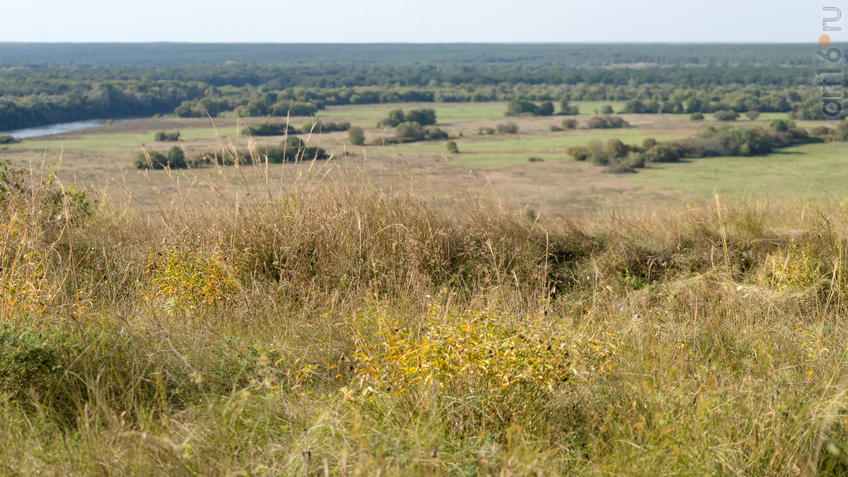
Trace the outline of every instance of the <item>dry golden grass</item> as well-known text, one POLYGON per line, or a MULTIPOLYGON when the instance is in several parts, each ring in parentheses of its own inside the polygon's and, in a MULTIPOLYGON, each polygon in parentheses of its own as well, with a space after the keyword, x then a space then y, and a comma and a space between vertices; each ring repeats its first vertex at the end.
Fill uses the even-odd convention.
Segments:
POLYGON ((179 175, 171 175, 175 195, 154 205, 155 215, 105 199, 92 204, 44 170, 6 170, 0 207, 0 465, 3 474, 234 475, 527 474, 842 475, 848 470, 846 342, 848 215, 838 205, 716 203, 640 214, 563 219, 528 214, 492 196, 467 195, 462 204, 436 203, 418 197, 405 179, 392 189, 352 177, 338 182, 322 168, 301 163, 284 189, 259 165, 221 172, 215 200, 198 201, 179 175))
MULTIPOLYGON (((446 105, 442 119, 459 118, 442 126, 457 138, 462 154, 448 155, 443 142, 388 146, 352 147, 345 132, 311 135, 308 142, 326 149, 335 159, 325 164, 271 165, 266 173, 207 168, 167 173, 159 171, 143 172, 133 168, 132 157, 142 146, 165 153, 175 143, 153 141, 154 131, 181 130, 181 145, 189 158, 233 145, 246 150, 251 140, 239 134, 242 125, 273 121, 285 122, 286 118, 215 118, 149 118, 115 123, 90 130, 54 137, 29 139, 12 146, 0 146, 0 156, 20 167, 40 167, 41 163, 55 164, 61 155, 60 175, 65 183, 95 189, 123 206, 129 196, 133 207, 154 213, 163 203, 171 207, 188 199, 197 204, 235 200, 235 194, 224 194, 225 184, 237 183, 238 194, 264 194, 265 184, 288 191, 307 168, 319 168, 335 182, 356 184, 363 175, 377 189, 388 191, 401 189, 448 205, 466 200, 463 193, 494 194, 508 203, 510 207, 531 209, 535 214, 569 216, 576 214, 596 214, 597 210, 620 211, 667 206, 700 199, 690 194, 633 183, 624 176, 605 173, 599 168, 569 160, 564 151, 568 146, 618 136, 629 142, 640 142, 645 137, 680 137, 695 133, 701 125, 656 115, 627 115, 635 127, 627 130, 569 130, 552 134, 549 127, 563 118, 502 118, 505 105, 484 103, 477 105, 446 105), (480 126, 494 126, 508 120, 518 122, 521 131, 516 135, 479 136, 480 126), (545 157, 545 163, 527 163, 530 156, 545 157)), ((369 144, 392 132, 375 127, 376 121, 397 105, 337 107, 322 113, 325 120, 354 121, 366 117, 369 144)), ((283 137, 255 137, 254 145, 259 151, 279 144, 283 137)), ((300 126, 310 118, 290 118, 292 124, 300 126)), ((402 106, 423 108, 428 104, 402 106)))

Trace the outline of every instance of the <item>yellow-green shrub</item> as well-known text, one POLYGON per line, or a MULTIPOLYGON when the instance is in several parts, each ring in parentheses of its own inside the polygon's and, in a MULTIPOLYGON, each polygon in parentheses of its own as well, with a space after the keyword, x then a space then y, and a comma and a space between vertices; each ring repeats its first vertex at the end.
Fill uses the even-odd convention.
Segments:
POLYGON ((144 274, 151 277, 146 295, 150 300, 161 300, 169 312, 184 311, 206 306, 213 306, 230 300, 238 291, 239 287, 236 270, 228 263, 220 252, 203 253, 190 249, 175 248, 150 256, 144 274))

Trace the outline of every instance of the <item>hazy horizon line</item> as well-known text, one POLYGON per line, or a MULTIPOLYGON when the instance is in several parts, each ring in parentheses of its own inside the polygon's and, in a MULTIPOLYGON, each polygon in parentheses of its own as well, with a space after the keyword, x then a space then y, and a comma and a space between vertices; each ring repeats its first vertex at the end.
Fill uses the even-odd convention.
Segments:
MULTIPOLYGON (((242 41, 219 42, 199 41, 173 41, 169 40, 145 41, 10 41, 0 40, 0 44, 30 44, 49 45, 76 44, 80 45, 91 44, 107 45, 112 44, 137 44, 141 45, 160 44, 230 45, 382 45, 521 45, 819 45, 816 41, 799 42, 765 41, 624 41, 606 42, 602 41, 570 42, 502 41, 467 41, 445 42, 407 42, 401 41, 393 42, 324 42, 320 41, 304 42, 264 42, 242 41)), ((847 42, 833 41, 834 44, 847 42)))

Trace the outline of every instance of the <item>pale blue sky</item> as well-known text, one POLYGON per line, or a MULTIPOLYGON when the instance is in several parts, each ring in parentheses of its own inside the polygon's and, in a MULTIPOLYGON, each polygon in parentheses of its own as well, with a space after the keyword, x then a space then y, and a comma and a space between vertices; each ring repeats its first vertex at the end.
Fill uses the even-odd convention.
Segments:
MULTIPOLYGON (((821 34, 822 7, 841 5, 817 0, 542 0, 359 0, 199 0, 5 0, 0 25, 0 41, 132 41, 253 42, 812 42, 821 34)), ((832 35, 837 42, 844 39, 839 35, 832 35)))

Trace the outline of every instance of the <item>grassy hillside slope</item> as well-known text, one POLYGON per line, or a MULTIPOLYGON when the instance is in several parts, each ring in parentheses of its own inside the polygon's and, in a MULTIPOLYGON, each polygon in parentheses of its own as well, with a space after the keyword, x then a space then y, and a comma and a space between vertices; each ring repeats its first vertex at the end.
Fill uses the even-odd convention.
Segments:
POLYGON ((837 206, 722 204, 688 211, 578 222, 550 221, 511 213, 496 202, 472 198, 450 210, 438 209, 402 191, 379 192, 366 185, 323 184, 319 194, 267 191, 227 203, 174 207, 148 217, 65 190, 54 177, 22 174, 5 167, 0 184, 0 426, 0 470, 5 474, 236 475, 485 474, 657 474, 842 475, 848 470, 848 422, 846 418, 846 214, 837 206))

